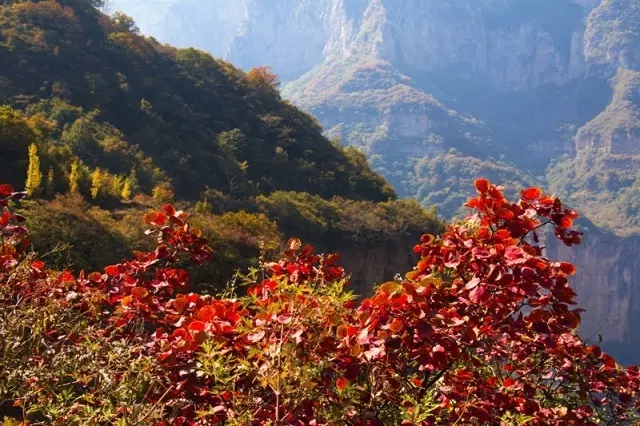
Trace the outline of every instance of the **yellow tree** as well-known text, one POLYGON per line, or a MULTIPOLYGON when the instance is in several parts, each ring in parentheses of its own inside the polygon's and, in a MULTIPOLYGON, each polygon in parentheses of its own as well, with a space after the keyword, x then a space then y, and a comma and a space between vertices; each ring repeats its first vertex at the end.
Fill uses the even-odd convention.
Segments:
POLYGON ((69 177, 69 193, 74 194, 78 194, 79 192, 79 181, 80 177, 79 172, 78 165, 77 161, 74 161, 71 166, 71 171, 69 177))
POLYGON ((26 191, 31 195, 37 195, 41 188, 42 180, 42 174, 40 168, 40 160, 37 153, 37 147, 33 142, 29 147, 29 160, 27 174, 27 178, 25 186, 26 191))
POLYGON ((131 199, 132 193, 131 185, 129 179, 125 179, 123 187, 121 193, 121 198, 126 201, 131 199))
POLYGON ((93 199, 96 199, 100 193, 102 188, 104 184, 104 180, 105 176, 100 168, 96 168, 91 175, 91 195, 93 199))

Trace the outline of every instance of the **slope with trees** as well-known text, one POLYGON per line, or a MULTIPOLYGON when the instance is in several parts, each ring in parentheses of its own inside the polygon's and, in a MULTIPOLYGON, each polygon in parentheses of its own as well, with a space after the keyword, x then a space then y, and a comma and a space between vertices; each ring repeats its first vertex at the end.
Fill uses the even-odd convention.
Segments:
POLYGON ((147 207, 172 201, 195 206, 203 231, 225 255, 218 258, 221 263, 210 271, 219 285, 233 273, 234 268, 256 262, 261 253, 277 252, 284 231, 303 233, 314 218, 308 215, 294 221, 299 211, 278 206, 293 204, 298 196, 317 198, 327 205, 322 212, 309 213, 327 222, 323 232, 316 232, 314 242, 323 246, 335 240, 337 235, 350 242, 353 250, 381 242, 359 238, 358 234, 377 233, 391 239, 437 229, 440 225, 433 213, 419 212, 424 221, 409 231, 403 224, 415 222, 402 208, 389 208, 390 216, 381 224, 373 217, 358 229, 341 230, 340 224, 359 210, 377 210, 377 202, 402 205, 384 179, 372 171, 361 153, 324 138, 317 120, 280 98, 277 75, 261 66, 246 73, 197 49, 177 49, 140 35, 133 20, 120 12, 109 16, 101 12, 102 1, 4 1, 0 6, 0 61, 7 65, 0 80, 0 142, 3 152, 0 178, 18 187, 25 187, 38 201, 24 201, 20 207, 30 219, 36 248, 62 266, 72 263, 75 269, 92 268, 120 259, 123 247, 136 250, 146 247, 137 218, 147 207), (98 240, 95 248, 85 242, 98 240))

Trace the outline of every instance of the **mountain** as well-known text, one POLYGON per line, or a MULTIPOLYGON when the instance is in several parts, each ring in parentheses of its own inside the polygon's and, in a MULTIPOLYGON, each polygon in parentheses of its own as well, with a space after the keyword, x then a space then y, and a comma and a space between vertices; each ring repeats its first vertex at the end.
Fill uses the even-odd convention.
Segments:
POLYGON ((53 266, 95 270, 119 261, 133 250, 149 246, 139 216, 169 201, 196 213, 194 222, 210 240, 218 256, 205 272, 194 272, 194 281, 223 287, 237 268, 256 264, 258 257, 277 254, 288 237, 299 236, 325 250, 341 249, 345 266, 353 266, 355 288, 361 290, 365 282, 381 282, 415 263, 414 254, 396 250, 395 256, 377 260, 374 254, 395 245, 411 247, 425 231, 435 232, 442 226, 434 213, 423 210, 415 201, 399 200, 390 185, 370 168, 363 154, 323 137, 318 121, 281 98, 274 76, 265 69, 247 73, 200 50, 175 48, 139 34, 134 21, 119 13, 110 18, 97 8, 105 6, 99 0, 49 0, 41 1, 7 1, 0 3, 0 62, 6 65, 0 77, 0 180, 30 191, 33 199, 18 206, 27 219, 34 246, 53 266))
MULTIPOLYGON (((558 192, 587 218, 585 245, 575 253, 549 247, 578 264, 580 273, 575 281, 583 302, 589 309, 582 327, 586 336, 601 332, 608 345, 640 347, 640 338, 633 325, 640 312, 638 282, 640 272, 631 253, 640 232, 638 193, 640 56, 640 1, 634 0, 460 0, 444 2, 429 0, 294 0, 215 2, 172 0, 154 22, 119 0, 111 5, 133 15, 143 29, 165 40, 196 46, 233 61, 244 69, 269 64, 286 83, 283 96, 317 117, 327 134, 363 151, 376 171, 381 172, 402 197, 413 197, 449 216, 464 212, 459 208, 470 192, 473 179, 481 175, 505 183, 511 189, 534 183, 558 192)), ((149 10, 150 0, 137 2, 138 11, 149 10)))

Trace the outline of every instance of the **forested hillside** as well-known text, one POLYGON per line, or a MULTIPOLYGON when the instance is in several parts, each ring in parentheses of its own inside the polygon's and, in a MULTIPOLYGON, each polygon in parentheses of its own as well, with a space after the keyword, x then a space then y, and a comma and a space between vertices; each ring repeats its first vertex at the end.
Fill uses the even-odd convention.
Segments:
POLYGON ((398 238, 417 238, 422 231, 438 226, 434 215, 409 202, 398 201, 391 187, 370 169, 362 153, 324 138, 316 120, 279 97, 277 77, 262 67, 246 73, 197 49, 177 49, 138 34, 134 21, 122 14, 107 16, 98 10, 102 3, 94 0, 72 1, 4 1, 0 6, 0 63, 5 64, 0 77, 0 142, 3 153, 0 180, 25 188, 39 201, 24 201, 21 207, 29 218, 36 249, 53 257, 60 266, 70 262, 77 268, 97 268, 142 245, 138 213, 152 205, 174 200, 196 206, 203 231, 224 251, 214 277, 223 281, 234 268, 258 257, 260 251, 276 252, 285 233, 307 237, 322 246, 336 244, 341 238, 364 250, 398 238), (309 202, 322 207, 310 209, 309 202), (356 226, 350 217, 359 217, 356 226))

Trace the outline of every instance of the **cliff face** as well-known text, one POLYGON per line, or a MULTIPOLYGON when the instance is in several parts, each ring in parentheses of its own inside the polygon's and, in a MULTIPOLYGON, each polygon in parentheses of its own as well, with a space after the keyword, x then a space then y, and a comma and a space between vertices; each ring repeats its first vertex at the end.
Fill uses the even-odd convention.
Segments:
POLYGON ((393 280, 396 274, 402 274, 412 269, 417 263, 418 259, 412 249, 420 238, 399 237, 390 243, 383 246, 372 246, 364 247, 355 245, 351 246, 347 245, 340 247, 341 264, 351 276, 350 289, 363 297, 368 297, 372 295, 374 286, 393 280))
POLYGON ((569 248, 554 242, 550 243, 549 257, 569 261, 579 265, 576 275, 573 279, 578 296, 578 304, 588 311, 584 315, 581 332, 584 337, 597 342, 599 333, 606 341, 616 342, 633 347, 640 345, 640 271, 637 265, 635 253, 640 249, 640 237, 636 236, 625 238, 599 231, 594 227, 590 227, 581 246, 576 248, 569 248))
POLYGON ((640 17, 640 4, 634 0, 604 0, 591 12, 587 20, 585 36, 585 56, 594 63, 611 67, 620 67, 629 69, 640 70, 640 32, 636 26, 640 17))
POLYGON ((112 0, 111 9, 128 11, 140 24, 141 29, 165 41, 182 46, 193 45, 223 57, 244 68, 269 64, 286 80, 293 80, 326 60, 345 59, 354 55, 372 56, 422 72, 451 72, 465 78, 482 76, 494 86, 504 89, 524 89, 550 82, 563 82, 580 73, 584 66, 583 41, 585 17, 595 2, 587 0, 456 0, 445 2, 429 0, 277 0, 266 2, 259 0, 215 1, 193 0, 142 0, 135 2, 112 0))

